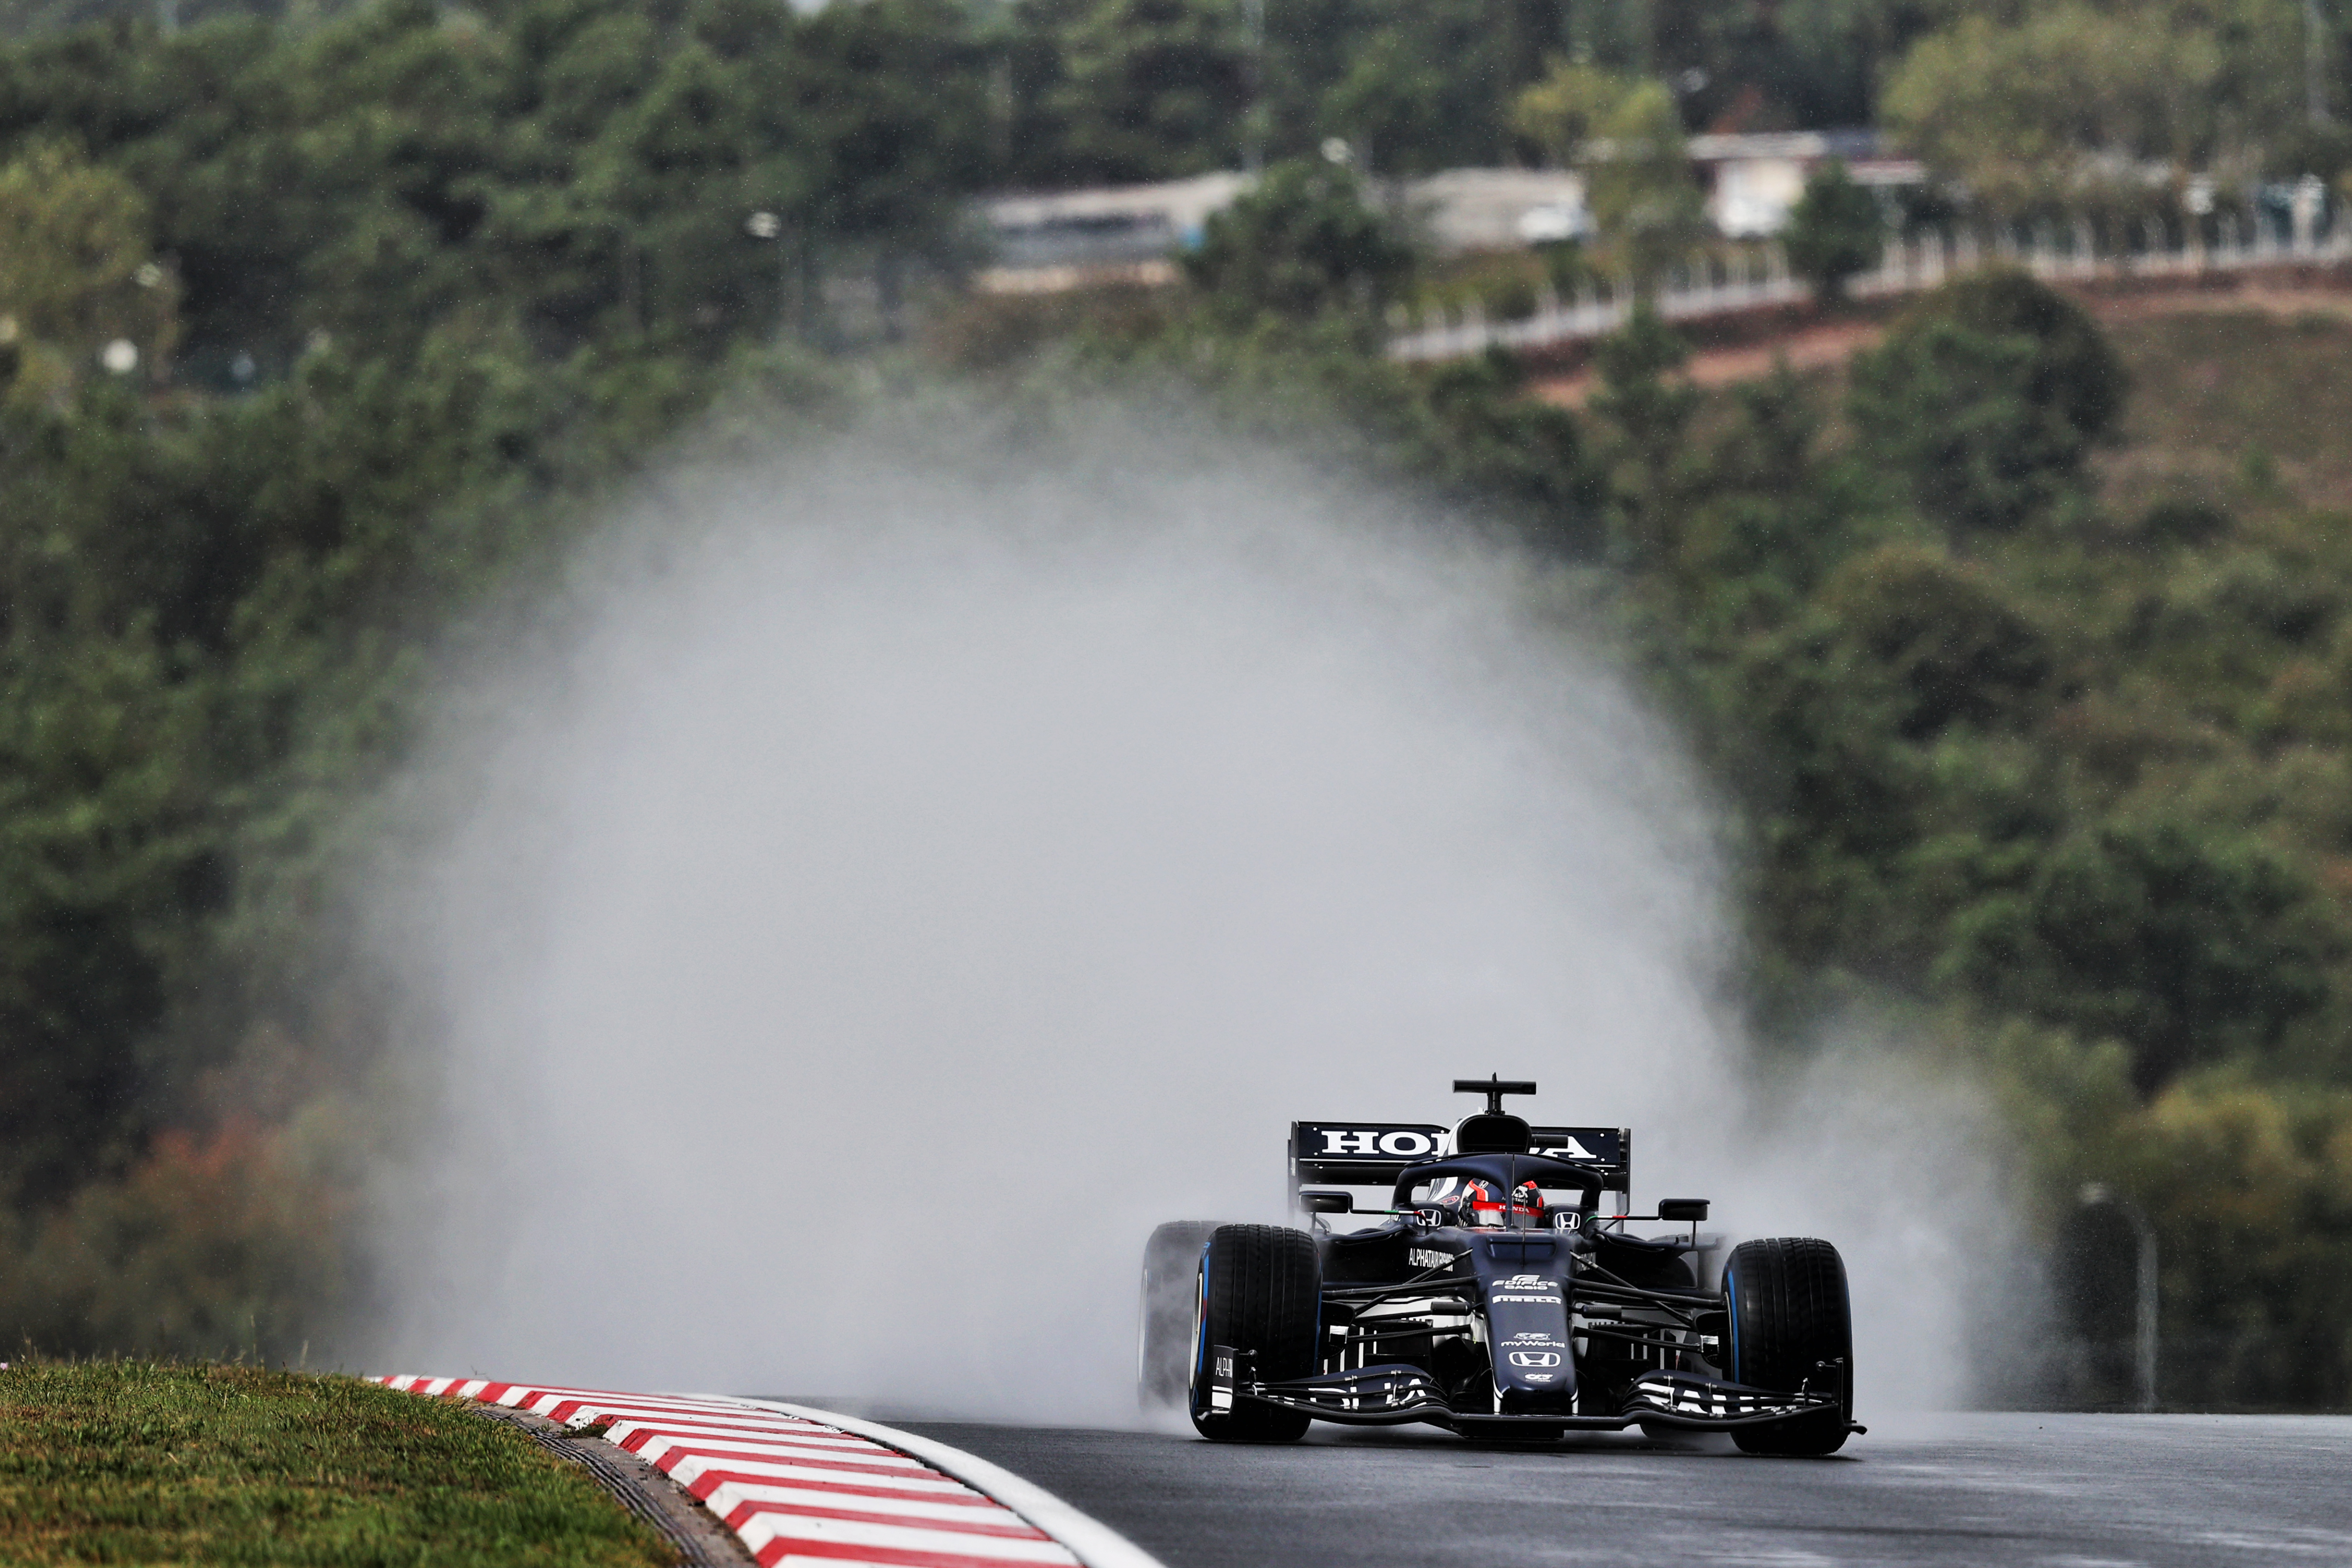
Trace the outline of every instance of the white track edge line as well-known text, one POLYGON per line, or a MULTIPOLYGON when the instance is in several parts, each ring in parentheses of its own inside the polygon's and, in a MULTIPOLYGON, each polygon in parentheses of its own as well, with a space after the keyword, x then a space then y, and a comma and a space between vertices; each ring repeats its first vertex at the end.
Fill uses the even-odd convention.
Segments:
POLYGON ((993 1463, 936 1440, 846 1415, 787 1403, 745 1398, 739 1403, 777 1411, 836 1426, 908 1454, 986 1494, 1072 1552, 1087 1568, 1165 1568, 1160 1563, 1113 1530, 1042 1488, 993 1463))

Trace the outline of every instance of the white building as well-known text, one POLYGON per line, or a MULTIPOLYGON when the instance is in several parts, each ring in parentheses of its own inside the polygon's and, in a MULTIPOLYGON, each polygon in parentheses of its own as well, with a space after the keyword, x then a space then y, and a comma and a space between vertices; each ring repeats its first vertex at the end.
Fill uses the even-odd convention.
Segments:
POLYGON ((1182 180, 1038 195, 1011 195, 982 199, 977 209, 993 244, 995 264, 974 278, 978 288, 992 292, 1050 292, 1080 285, 1123 281, 1154 283, 1174 281, 1173 256, 1198 245, 1208 216, 1228 205, 1251 184, 1248 176, 1236 173, 1215 173, 1182 180))
MULTIPOLYGON (((1048 292, 1087 284, 1173 281, 1175 256, 1199 244, 1207 218, 1250 186, 1248 175, 1219 172, 1180 181, 982 198, 976 211, 991 239, 995 262, 973 279, 984 292, 1048 292)), ((1532 243, 1589 237, 1582 175, 1573 171, 1473 168, 1399 183, 1390 194, 1425 241, 1442 254, 1521 248, 1532 243)))
POLYGON ((1701 135, 1688 139, 1686 149, 1706 186, 1707 216, 1719 232, 1734 239, 1772 236, 1785 226, 1813 168, 1832 158, 1843 159, 1857 184, 1883 187, 1919 184, 1926 174, 1916 161, 1881 155, 1876 132, 1858 131, 1701 135))
POLYGON ((1551 169, 1462 168, 1401 183, 1400 198, 1411 221, 1439 254, 1518 249, 1535 242, 1588 237, 1592 230, 1585 203, 1585 179, 1580 172, 1551 169))
MULTIPOLYGON (((1054 291, 1084 284, 1174 281, 1174 257, 1199 243, 1207 218, 1249 187, 1249 175, 1218 172, 1183 180, 1039 195, 1007 195, 982 199, 977 211, 993 243, 995 264, 974 279, 982 289, 999 292, 1054 291)), ((1592 232, 1582 173, 1558 169, 1464 168, 1384 186, 1432 249, 1444 255, 1518 249, 1538 243, 1589 237, 1592 232)), ((1859 184, 1885 186, 1916 184, 1925 176, 1917 162, 1879 155, 1875 132, 1698 135, 1688 140, 1689 155, 1706 189, 1707 215, 1720 232, 1735 239, 1769 236, 1784 226, 1812 168, 1832 156, 1843 159, 1859 184)))

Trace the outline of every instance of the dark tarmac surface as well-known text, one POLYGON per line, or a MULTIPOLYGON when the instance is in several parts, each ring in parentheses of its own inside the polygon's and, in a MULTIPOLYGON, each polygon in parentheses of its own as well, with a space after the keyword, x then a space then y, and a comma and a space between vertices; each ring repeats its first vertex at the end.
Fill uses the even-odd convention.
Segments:
POLYGON ((1428 1427, 1352 1432, 1318 1426, 1310 1441, 1286 1448, 1213 1446, 1184 1436, 920 1421, 897 1423, 993 1461, 1063 1497, 1175 1568, 1517 1568, 1528 1564, 1754 1564, 1782 1568, 1857 1564, 2027 1564, 2063 1568, 2352 1563, 2352 1418, 1984 1415, 1876 1422, 1834 1458, 1810 1460, 1746 1458, 1719 1438, 1666 1447, 1634 1438, 1587 1437, 1535 1452, 1477 1448, 1428 1427))

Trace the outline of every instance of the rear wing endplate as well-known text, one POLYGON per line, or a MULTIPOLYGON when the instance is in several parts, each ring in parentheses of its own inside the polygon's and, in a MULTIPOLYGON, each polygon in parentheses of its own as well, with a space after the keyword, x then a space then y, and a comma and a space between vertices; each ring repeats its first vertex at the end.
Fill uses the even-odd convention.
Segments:
MULTIPOLYGON (((1320 1185, 1391 1187, 1410 1163, 1452 1153, 1452 1131, 1442 1125, 1422 1124, 1297 1121, 1291 1128, 1289 1156, 1292 1192, 1320 1185)), ((1632 1132, 1626 1128, 1532 1126, 1531 1152, 1593 1166, 1600 1172, 1602 1188, 1630 1197, 1632 1132)))

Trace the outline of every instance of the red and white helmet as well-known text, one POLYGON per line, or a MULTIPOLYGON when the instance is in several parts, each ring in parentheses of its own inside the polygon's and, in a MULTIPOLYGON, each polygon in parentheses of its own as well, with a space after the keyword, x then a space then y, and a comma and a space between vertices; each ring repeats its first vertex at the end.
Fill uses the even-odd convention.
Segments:
POLYGON ((1521 1183, 1513 1192, 1507 1215, 1498 1187, 1486 1181, 1475 1178, 1466 1181, 1454 1201, 1461 1224, 1474 1227, 1504 1228, 1510 1215, 1531 1220, 1538 1226, 1543 1224, 1548 1208, 1539 1188, 1534 1182, 1521 1183))

